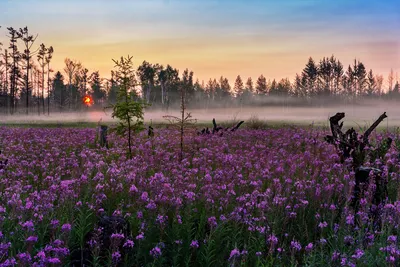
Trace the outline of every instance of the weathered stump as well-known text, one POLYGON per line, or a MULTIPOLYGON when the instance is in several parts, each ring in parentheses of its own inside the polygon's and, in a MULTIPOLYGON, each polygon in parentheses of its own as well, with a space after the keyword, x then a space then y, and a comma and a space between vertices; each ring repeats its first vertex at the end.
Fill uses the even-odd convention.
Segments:
POLYGON ((364 134, 360 136, 352 127, 344 133, 342 132, 343 122, 339 124, 340 120, 346 116, 342 111, 333 116, 329 119, 332 134, 325 137, 326 141, 335 146, 340 157, 341 164, 351 157, 353 163, 348 166, 349 171, 355 172, 355 185, 350 205, 354 209, 354 213, 357 214, 360 208, 360 199, 364 196, 373 177, 375 180, 375 188, 370 205, 369 215, 372 220, 375 229, 379 229, 381 222, 381 210, 387 197, 387 181, 381 176, 382 170, 375 168, 363 166, 368 156, 372 164, 377 159, 382 159, 391 146, 392 142, 392 138, 388 138, 381 143, 377 149, 364 149, 370 145, 369 140, 369 136, 373 131, 387 116, 385 112, 368 128, 364 134), (372 177, 369 175, 372 173, 372 177))
POLYGON ((149 126, 148 129, 148 137, 153 137, 154 135, 154 130, 152 126, 149 126))
POLYGON ((107 149, 109 148, 108 145, 107 134, 108 126, 104 125, 101 125, 100 128, 100 138, 99 136, 100 146, 102 147, 106 147, 107 149))

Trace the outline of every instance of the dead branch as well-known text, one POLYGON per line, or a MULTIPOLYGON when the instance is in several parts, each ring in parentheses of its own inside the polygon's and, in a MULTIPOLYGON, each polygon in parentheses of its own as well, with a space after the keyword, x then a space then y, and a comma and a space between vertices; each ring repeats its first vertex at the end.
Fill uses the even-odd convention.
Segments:
POLYGON ((244 122, 245 121, 240 121, 236 126, 231 129, 232 132, 236 131, 244 122))
MULTIPOLYGON (((229 131, 234 132, 239 129, 239 128, 244 122, 245 121, 241 121, 236 125, 232 127, 228 127, 224 128, 220 126, 217 125, 215 118, 214 117, 212 121, 213 125, 212 134, 216 134, 216 133, 220 132, 219 136, 222 136, 224 131, 229 131)), ((202 130, 197 132, 198 134, 199 135, 203 135, 212 133, 207 129, 209 128, 203 128, 202 130)))
POLYGON ((368 144, 369 141, 368 140, 369 136, 376 127, 386 118, 387 118, 386 112, 384 112, 369 128, 364 134, 363 137, 363 142, 366 144, 368 144))

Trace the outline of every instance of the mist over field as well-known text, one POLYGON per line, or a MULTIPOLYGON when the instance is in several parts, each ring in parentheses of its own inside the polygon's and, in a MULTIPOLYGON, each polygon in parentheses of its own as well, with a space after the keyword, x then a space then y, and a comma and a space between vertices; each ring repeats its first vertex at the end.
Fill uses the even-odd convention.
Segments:
MULTIPOLYGON (((328 125, 328 118, 338 112, 345 112, 346 116, 345 122, 345 126, 369 126, 382 112, 387 112, 388 117, 380 127, 391 127, 400 126, 400 109, 396 103, 383 101, 369 101, 362 104, 354 105, 331 105, 316 107, 276 106, 254 107, 214 108, 206 109, 188 109, 193 118, 197 119, 198 123, 210 123, 213 118, 220 122, 226 122, 240 120, 247 120, 256 118, 262 121, 292 124, 303 124, 328 125)), ((94 123, 99 122, 112 123, 117 121, 111 117, 111 111, 93 110, 88 109, 88 111, 76 112, 51 112, 50 116, 44 115, 18 115, 8 116, 3 114, 0 118, 0 123, 10 124, 27 123, 56 123, 79 122, 89 122, 94 123)), ((145 123, 161 123, 167 121, 162 117, 166 115, 180 116, 180 111, 177 109, 167 111, 154 109, 149 109, 145 111, 145 123)))

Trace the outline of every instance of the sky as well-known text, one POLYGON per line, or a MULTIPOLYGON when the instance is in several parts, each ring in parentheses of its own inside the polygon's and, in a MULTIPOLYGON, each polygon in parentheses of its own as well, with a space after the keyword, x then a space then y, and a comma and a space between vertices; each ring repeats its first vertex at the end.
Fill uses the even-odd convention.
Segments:
POLYGON ((183 72, 186 67, 194 71, 195 77, 206 82, 211 78, 227 77, 232 86, 237 75, 241 75, 244 80, 251 76, 255 80, 261 73, 268 79, 294 78, 297 73, 301 73, 310 56, 317 61, 332 54, 342 62, 346 67, 356 59, 361 60, 368 70, 372 69, 386 78, 391 68, 400 75, 400 3, 396 0, 374 1, 362 0, 281 0, 277 1, 265 0, 96 0, 0 0, 0 41, 7 44, 6 27, 18 28, 28 26, 31 33, 38 34, 36 47, 41 43, 54 47, 53 69, 62 70, 65 57, 78 60, 91 71, 99 70, 102 76, 108 77, 114 65, 112 59, 117 59, 123 56, 131 55, 138 66, 144 59, 152 63, 169 64, 183 72))

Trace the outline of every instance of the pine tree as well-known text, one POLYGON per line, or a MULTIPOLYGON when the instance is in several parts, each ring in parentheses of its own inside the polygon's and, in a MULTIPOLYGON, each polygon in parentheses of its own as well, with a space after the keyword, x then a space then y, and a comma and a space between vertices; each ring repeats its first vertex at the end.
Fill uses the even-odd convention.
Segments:
POLYGON ((252 78, 250 77, 249 77, 246 82, 245 89, 245 90, 251 92, 249 93, 253 93, 254 90, 252 78))
POLYGON ((341 92, 341 84, 344 73, 344 71, 342 63, 338 60, 334 65, 333 70, 333 76, 334 82, 333 91, 333 95, 339 95, 341 92))
POLYGON ((31 68, 31 59, 34 53, 31 52, 31 49, 38 35, 37 34, 35 38, 33 35, 29 35, 29 32, 27 27, 23 28, 20 28, 19 33, 19 35, 24 44, 24 53, 22 54, 22 58, 24 59, 26 63, 25 67, 26 67, 25 83, 26 101, 26 114, 30 113, 29 112, 29 97, 31 94, 31 92, 29 92, 30 87, 28 86, 30 85, 29 80, 29 72, 31 68))
POLYGON ((94 103, 97 104, 101 103, 105 96, 106 96, 106 92, 103 90, 100 76, 99 71, 95 71, 90 75, 89 80, 90 85, 93 96, 94 103))
POLYGON ((342 79, 342 82, 345 93, 348 97, 353 97, 355 94, 355 81, 354 72, 350 65, 349 65, 347 70, 345 74, 342 79))
POLYGON ((117 103, 111 106, 113 109, 112 118, 118 118, 120 121, 116 129, 117 133, 121 135, 128 133, 128 157, 132 160, 131 139, 132 133, 136 133, 143 130, 144 113, 144 109, 148 104, 131 98, 131 92, 134 92, 137 85, 137 81, 135 77, 135 72, 133 65, 132 57, 130 56, 125 58, 123 57, 119 60, 114 60, 116 70, 115 75, 116 80, 119 86, 117 97, 117 103))
POLYGON ((53 90, 52 95, 53 93, 55 103, 57 103, 59 110, 62 111, 65 106, 66 101, 68 92, 67 93, 66 87, 64 83, 64 78, 62 74, 58 71, 55 75, 52 86, 53 90))
POLYGON ((238 75, 235 81, 234 88, 233 88, 236 95, 236 97, 241 98, 244 92, 244 87, 243 82, 240 75, 238 75))
POLYGON ((219 81, 220 87, 220 100, 230 100, 231 94, 231 87, 229 83, 228 79, 221 76, 220 79, 220 83, 219 81))
POLYGON ((10 112, 12 115, 15 111, 16 105, 15 106, 19 79, 21 78, 21 74, 19 66, 19 63, 21 59, 21 55, 19 51, 18 50, 17 42, 21 37, 18 31, 11 27, 7 28, 9 32, 10 43, 9 48, 11 52, 10 55, 12 62, 11 61, 10 83, 10 87, 11 103, 10 112))
POLYGON ((333 72, 334 68, 333 64, 335 64, 335 59, 333 58, 329 59, 324 57, 320 62, 318 66, 318 73, 319 79, 321 86, 322 87, 317 89, 319 89, 317 93, 321 95, 329 95, 331 91, 331 85, 333 78, 333 72))
POLYGON ((194 97, 193 74, 194 75, 193 71, 189 71, 188 69, 185 69, 182 74, 181 83, 181 85, 180 85, 183 89, 185 93, 185 99, 186 103, 191 103, 194 97))
POLYGON ((277 85, 275 80, 272 82, 270 91, 270 95, 281 96, 288 96, 292 90, 292 87, 290 82, 289 79, 285 78, 287 79, 281 79, 279 83, 277 85))
POLYGON ((41 88, 42 90, 41 95, 41 99, 43 106, 43 115, 45 112, 44 95, 45 75, 45 71, 46 61, 45 57, 47 53, 47 49, 43 43, 40 46, 40 48, 37 57, 39 65, 40 66, 42 70, 41 72, 42 76, 41 83, 42 87, 41 88))
POLYGON ((52 71, 50 68, 50 64, 54 51, 53 47, 51 46, 50 46, 47 51, 47 56, 46 54, 45 59, 47 66, 47 93, 48 111, 48 116, 50 112, 50 72, 52 71))
POLYGON ((368 96, 372 96, 373 95, 376 93, 376 84, 375 77, 371 69, 368 73, 367 80, 367 84, 366 93, 368 96))
POLYGON ((307 85, 307 92, 309 96, 313 96, 317 94, 317 85, 318 73, 318 69, 313 59, 310 57, 306 66, 303 70, 302 74, 306 81, 307 85))
POLYGON ((268 94, 268 90, 266 78, 262 75, 260 75, 257 80, 256 83, 255 90, 256 88, 256 93, 259 95, 266 95, 268 94))
POLYGON ((355 81, 355 93, 358 97, 359 96, 363 95, 366 84, 366 79, 367 73, 364 64, 359 61, 355 60, 354 59, 353 72, 355 74, 353 74, 355 81))

